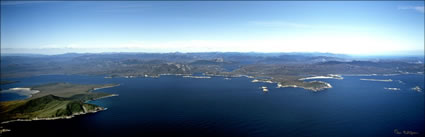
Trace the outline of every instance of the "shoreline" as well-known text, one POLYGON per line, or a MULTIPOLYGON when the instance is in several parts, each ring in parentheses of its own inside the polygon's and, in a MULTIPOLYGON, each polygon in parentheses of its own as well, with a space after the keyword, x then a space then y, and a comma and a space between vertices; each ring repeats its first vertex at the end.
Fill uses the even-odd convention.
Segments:
POLYGON ((105 86, 97 88, 93 88, 91 91, 99 90, 102 89, 116 87, 121 85, 119 84, 115 84, 110 86, 108 85, 109 86, 105 86))
POLYGON ((420 73, 419 72, 415 73, 396 73, 380 74, 341 74, 341 76, 390 76, 405 75, 424 75, 424 73, 420 73))
POLYGON ((361 79, 359 80, 365 81, 369 81, 382 82, 393 82, 393 80, 391 79, 361 79))
POLYGON ((111 94, 109 95, 100 97, 90 100, 85 101, 85 103, 92 101, 93 101, 106 98, 117 96, 119 96, 119 94, 111 94))
POLYGON ((344 78, 339 74, 327 74, 329 75, 314 76, 302 78, 301 78, 297 80, 302 80, 302 81, 306 80, 317 79, 332 79, 343 80, 344 78))
POLYGON ((0 94, 3 93, 8 93, 17 94, 21 96, 27 96, 27 98, 31 98, 34 94, 36 94, 40 92, 39 90, 34 90, 30 88, 22 87, 16 87, 14 88, 10 88, 5 90, 1 90, 0 93, 0 94))
POLYGON ((184 78, 190 78, 203 79, 208 79, 212 77, 208 76, 197 76, 189 75, 187 76, 181 76, 184 78))
POLYGON ((90 111, 78 113, 74 113, 74 114, 67 116, 54 117, 48 118, 39 118, 35 117, 37 118, 27 119, 18 119, 6 121, 1 122, 0 124, 6 124, 14 122, 25 121, 25 122, 34 121, 51 120, 66 119, 70 119, 76 116, 87 114, 94 113, 107 110, 107 108, 99 107, 97 107, 95 111, 90 111))
MULTIPOLYGON (((100 106, 97 106, 94 111, 90 111, 77 113, 72 114, 68 116, 53 117, 47 118, 37 118, 23 119, 19 119, 4 121, 0 123, 0 125, 3 124, 12 123, 10 122, 26 121, 30 121, 47 120, 51 120, 66 119, 70 119, 76 116, 81 115, 93 113, 97 113, 98 112, 107 110, 108 109, 100 106)), ((101 99, 106 98, 117 96, 119 96, 119 94, 112 94, 105 96, 101 97, 91 100, 84 101, 84 103, 88 103, 87 102, 101 99)), ((86 110, 85 107, 84 110, 86 110)))
MULTIPOLYGON (((324 84, 323 87, 316 88, 314 87, 308 87, 298 84, 292 84, 284 85, 280 84, 280 82, 273 81, 272 79, 265 79, 258 77, 248 75, 238 74, 214 74, 206 72, 205 72, 200 76, 196 76, 192 74, 169 74, 171 73, 159 74, 160 75, 154 77, 145 75, 145 77, 158 78, 161 76, 167 76, 171 75, 176 76, 181 76, 184 78, 203 78, 220 77, 224 77, 224 79, 229 80, 230 78, 245 77, 251 79, 252 84, 253 83, 277 83, 277 87, 275 88, 286 88, 290 87, 295 88, 301 88, 315 92, 321 91, 329 88, 333 88, 331 84, 323 81, 317 81, 314 79, 333 79, 342 80, 345 78, 342 76, 387 76, 408 75, 425 75, 422 73, 401 73, 379 74, 332 74, 313 76, 301 78, 297 79, 301 81, 308 80, 315 80, 315 82, 320 82, 318 83, 324 84)), ((384 81, 378 80, 369 80, 368 78, 368 81, 377 81, 386 82, 390 82, 392 81, 382 80, 384 81)), ((134 76, 132 77, 136 77, 138 76, 134 76)), ((361 80, 365 80, 367 79, 363 79, 361 80)))
POLYGON ((313 87, 307 87, 294 84, 291 84, 283 85, 280 83, 278 83, 276 88, 302 88, 306 90, 310 90, 314 92, 316 92, 331 88, 332 88, 332 85, 329 83, 321 81, 313 81, 311 82, 316 82, 327 85, 324 87, 315 88, 313 87))

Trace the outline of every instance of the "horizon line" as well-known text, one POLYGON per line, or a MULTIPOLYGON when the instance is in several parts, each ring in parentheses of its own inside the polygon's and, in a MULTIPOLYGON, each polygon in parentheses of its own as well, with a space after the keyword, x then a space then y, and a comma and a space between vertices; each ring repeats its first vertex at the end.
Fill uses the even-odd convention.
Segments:
POLYGON ((144 52, 136 51, 132 52, 128 51, 118 51, 116 52, 74 52, 56 53, 52 54, 34 53, 17 52, 15 53, 6 53, 0 52, 0 56, 9 56, 30 55, 36 55, 49 56, 53 56, 71 54, 166 54, 179 53, 183 54, 204 53, 238 53, 247 54, 251 53, 260 54, 324 54, 339 55, 348 56, 367 57, 387 57, 391 56, 396 57, 419 57, 417 56, 425 57, 425 53, 421 55, 419 54, 410 54, 412 55, 404 54, 348 54, 342 53, 322 52, 267 52, 247 51, 208 51, 188 52, 177 51, 171 52, 144 52))

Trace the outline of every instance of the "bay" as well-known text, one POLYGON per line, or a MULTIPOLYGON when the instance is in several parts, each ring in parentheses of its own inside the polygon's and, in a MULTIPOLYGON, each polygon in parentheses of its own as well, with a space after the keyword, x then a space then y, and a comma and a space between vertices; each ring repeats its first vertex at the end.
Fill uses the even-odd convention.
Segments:
MULTIPOLYGON (((418 92, 411 89, 416 86, 424 88, 424 75, 368 76, 344 76, 344 80, 328 79, 322 80, 332 84, 333 88, 317 92, 296 88, 276 88, 276 84, 264 83, 252 83, 251 79, 243 77, 226 80, 222 77, 213 77, 209 79, 182 78, 181 76, 162 76, 158 78, 118 78, 106 79, 101 76, 63 75, 47 75, 33 77, 12 79, 20 82, 1 86, 2 89, 21 87, 57 82, 68 82, 76 84, 97 84, 116 83, 120 86, 98 90, 95 92, 106 92, 120 95, 90 102, 109 109, 105 111, 79 116, 69 119, 46 121, 16 122, 1 125, 5 128, 13 130, 2 135, 5 136, 22 136, 26 135, 43 136, 180 136, 241 136, 264 137, 306 136, 323 137, 335 136, 346 137, 373 136, 412 136, 395 134, 393 130, 418 132, 417 136, 424 136, 424 92, 418 92), (392 82, 363 81, 362 78, 375 79, 392 79, 392 82), (259 88, 266 85, 270 91, 265 93, 259 88), (384 88, 401 88, 397 91, 389 90, 384 88)), ((2 95, 0 100, 10 100, 12 96, 2 95)))

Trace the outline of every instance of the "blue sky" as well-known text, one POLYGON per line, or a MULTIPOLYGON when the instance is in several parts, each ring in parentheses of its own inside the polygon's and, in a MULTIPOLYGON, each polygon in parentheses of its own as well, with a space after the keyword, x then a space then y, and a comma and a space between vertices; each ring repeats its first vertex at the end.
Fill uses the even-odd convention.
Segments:
POLYGON ((246 52, 324 52, 363 55, 424 55, 424 2, 371 2, 367 1, 347 2, 319 2, 303 1, 281 2, 221 2, 217 1, 203 2, 169 2, 165 1, 159 2, 115 2, 87 2, 83 1, 75 2, 35 2, 31 1, 13 2, 1 2, 1 53, 30 53, 57 54, 71 52, 200 52, 218 51, 225 52, 231 51, 246 52))

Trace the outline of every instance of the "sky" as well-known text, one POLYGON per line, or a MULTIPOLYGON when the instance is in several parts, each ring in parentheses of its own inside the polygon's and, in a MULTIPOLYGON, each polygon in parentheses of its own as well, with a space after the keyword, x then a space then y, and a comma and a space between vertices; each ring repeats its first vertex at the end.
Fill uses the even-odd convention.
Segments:
POLYGON ((320 52, 359 55, 424 55, 424 1, 408 2, 386 1, 354 1, 350 2, 342 1, 322 1, 318 2, 310 1, 273 1, 263 2, 235 1, 231 2, 217 1, 179 1, 175 2, 165 1, 154 2, 140 1, 131 2, 105 1, 50 2, 38 1, 1 1, 1 53, 59 54, 72 52, 77 53, 126 52, 271 52, 320 52))

